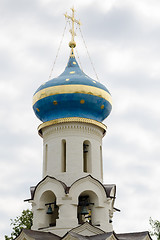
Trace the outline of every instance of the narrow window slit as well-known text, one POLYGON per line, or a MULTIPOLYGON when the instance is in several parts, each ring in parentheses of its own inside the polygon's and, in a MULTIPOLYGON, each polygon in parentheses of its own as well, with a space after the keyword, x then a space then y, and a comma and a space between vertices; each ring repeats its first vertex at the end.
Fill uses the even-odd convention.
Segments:
POLYGON ((62 142, 62 172, 66 172, 66 140, 63 139, 62 142))

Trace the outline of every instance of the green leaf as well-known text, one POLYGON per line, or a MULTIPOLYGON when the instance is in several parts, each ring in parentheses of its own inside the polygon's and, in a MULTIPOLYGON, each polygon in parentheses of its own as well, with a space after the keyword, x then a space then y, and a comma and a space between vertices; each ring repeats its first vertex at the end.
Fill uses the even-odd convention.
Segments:
POLYGON ((21 214, 21 216, 19 216, 14 219, 9 219, 11 220, 11 224, 9 225, 13 226, 12 228, 12 232, 10 237, 9 238, 6 234, 5 236, 5 240, 12 240, 17 237, 20 233, 22 229, 31 229, 33 218, 33 214, 31 210, 27 209, 28 210, 23 210, 21 214))

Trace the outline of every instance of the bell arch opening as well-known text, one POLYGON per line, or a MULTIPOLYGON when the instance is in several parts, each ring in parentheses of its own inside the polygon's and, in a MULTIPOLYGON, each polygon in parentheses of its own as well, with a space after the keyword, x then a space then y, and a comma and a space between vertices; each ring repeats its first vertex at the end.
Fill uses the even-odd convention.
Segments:
POLYGON ((56 226, 56 219, 60 218, 59 217, 59 208, 56 203, 56 197, 54 193, 52 191, 48 190, 41 195, 39 205, 39 210, 43 211, 42 212, 41 217, 41 226, 39 227, 44 228, 49 227, 56 226))
POLYGON ((97 206, 98 202, 98 196, 92 191, 85 191, 81 193, 78 198, 77 215, 79 225, 80 224, 84 224, 82 223, 88 222, 92 224, 93 226, 96 222, 96 212, 95 207, 97 206))

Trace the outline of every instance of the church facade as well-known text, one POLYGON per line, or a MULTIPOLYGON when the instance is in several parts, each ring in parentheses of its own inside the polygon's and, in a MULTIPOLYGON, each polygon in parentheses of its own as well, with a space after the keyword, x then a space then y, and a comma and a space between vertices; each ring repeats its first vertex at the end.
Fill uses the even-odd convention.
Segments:
POLYGON ((35 186, 31 188, 31 197, 27 201, 32 204, 33 218, 33 225, 31 230, 24 229, 16 239, 19 240, 51 240, 66 239, 64 240, 89 239, 117 239, 121 240, 128 239, 143 239, 147 240, 151 239, 148 232, 116 234, 113 227, 112 222, 113 215, 115 211, 120 211, 115 207, 116 189, 116 184, 103 184, 102 140, 106 132, 106 127, 102 122, 110 114, 112 107, 112 102, 110 93, 106 87, 99 82, 86 75, 80 68, 74 54, 74 49, 76 46, 74 39, 75 34, 74 29, 74 24, 81 24, 74 17, 74 9, 72 9, 72 16, 64 15, 67 19, 71 20, 72 24, 71 34, 72 38, 69 44, 71 51, 67 65, 63 73, 59 76, 50 80, 39 87, 33 97, 33 108, 36 116, 43 122, 38 128, 38 133, 43 139, 43 179, 35 186))

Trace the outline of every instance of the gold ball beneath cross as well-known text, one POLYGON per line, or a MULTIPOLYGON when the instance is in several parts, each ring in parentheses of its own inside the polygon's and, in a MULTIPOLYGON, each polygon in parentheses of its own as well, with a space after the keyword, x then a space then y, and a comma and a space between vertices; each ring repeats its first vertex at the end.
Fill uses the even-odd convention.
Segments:
POLYGON ((75 48, 76 46, 76 42, 74 41, 70 41, 69 44, 70 49, 71 48, 75 48))

